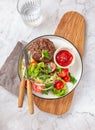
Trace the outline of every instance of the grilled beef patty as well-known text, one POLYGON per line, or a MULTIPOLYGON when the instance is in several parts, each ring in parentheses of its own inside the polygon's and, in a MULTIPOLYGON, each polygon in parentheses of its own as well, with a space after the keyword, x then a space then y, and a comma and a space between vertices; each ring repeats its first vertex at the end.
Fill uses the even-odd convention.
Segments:
POLYGON ((50 60, 54 57, 53 56, 55 49, 55 47, 52 41, 48 40, 50 39, 40 38, 42 39, 38 39, 32 42, 31 49, 30 48, 31 54, 33 59, 39 62, 42 61, 46 63, 50 61, 52 61, 50 60), (45 57, 44 59, 42 56, 42 52, 44 52, 45 51, 48 53, 49 57, 47 58, 45 57))

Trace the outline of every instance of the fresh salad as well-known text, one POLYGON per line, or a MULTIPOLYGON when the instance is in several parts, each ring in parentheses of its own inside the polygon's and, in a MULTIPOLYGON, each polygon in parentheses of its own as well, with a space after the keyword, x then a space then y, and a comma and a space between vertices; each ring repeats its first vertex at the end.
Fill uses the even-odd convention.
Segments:
POLYGON ((33 88, 34 91, 38 93, 47 94, 47 96, 50 92, 51 93, 59 97, 67 94, 68 92, 68 86, 67 84, 68 82, 74 85, 77 81, 75 77, 70 73, 69 68, 65 68, 63 69, 58 66, 52 61, 51 61, 47 63, 41 62, 43 61, 39 62, 38 62, 35 60, 30 56, 30 62, 28 66, 28 70, 27 72, 28 76, 31 80, 33 88))

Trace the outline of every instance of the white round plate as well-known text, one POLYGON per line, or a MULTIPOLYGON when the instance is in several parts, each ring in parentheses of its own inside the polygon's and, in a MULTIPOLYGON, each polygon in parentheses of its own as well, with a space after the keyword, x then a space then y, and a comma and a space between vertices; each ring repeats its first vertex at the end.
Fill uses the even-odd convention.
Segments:
MULTIPOLYGON (((69 68, 71 73, 77 80, 77 81, 74 85, 70 83, 67 83, 68 87, 68 93, 65 95, 61 97, 64 97, 65 96, 75 89, 75 88, 78 84, 81 78, 83 70, 82 60, 78 51, 74 45, 69 41, 59 36, 53 35, 46 35, 38 37, 37 38, 32 40, 32 41, 25 46, 25 48, 27 48, 33 43, 31 42, 39 38, 46 38, 52 41, 54 44, 56 48, 56 49, 61 47, 65 47, 70 49, 75 55, 75 61, 73 65, 69 68)), ((56 96, 53 94, 49 93, 48 95, 40 93, 38 93, 34 91, 33 90, 33 94, 36 96, 41 97, 39 98, 51 99, 62 98, 60 97, 56 96)), ((21 78, 20 74, 20 70, 19 73, 19 75, 21 78)), ((20 57, 19 61, 21 59, 21 55, 20 57)), ((20 66, 19 67, 20 69, 20 66)))

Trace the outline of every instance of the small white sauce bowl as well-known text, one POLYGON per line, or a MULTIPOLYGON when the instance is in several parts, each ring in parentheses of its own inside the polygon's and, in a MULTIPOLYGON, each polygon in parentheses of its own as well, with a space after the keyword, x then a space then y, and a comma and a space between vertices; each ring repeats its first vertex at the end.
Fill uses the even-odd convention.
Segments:
POLYGON ((62 47, 57 49, 56 50, 54 53, 54 60, 55 64, 61 68, 68 68, 72 66, 74 64, 75 60, 75 55, 72 50, 71 48, 62 47), (66 66, 62 66, 58 64, 58 62, 56 60, 56 55, 62 50, 67 50, 69 52, 73 55, 73 59, 71 63, 70 64, 66 66))

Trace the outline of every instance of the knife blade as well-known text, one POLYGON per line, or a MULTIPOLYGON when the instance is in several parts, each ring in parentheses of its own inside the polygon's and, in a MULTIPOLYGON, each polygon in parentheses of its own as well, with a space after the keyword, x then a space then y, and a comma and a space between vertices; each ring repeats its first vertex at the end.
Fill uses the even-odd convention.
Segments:
POLYGON ((26 78, 29 79, 28 72, 29 59, 29 56, 27 50, 24 50, 25 63, 25 66, 26 78))

